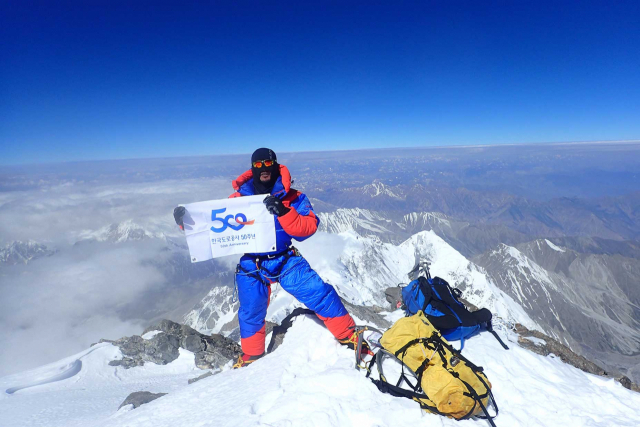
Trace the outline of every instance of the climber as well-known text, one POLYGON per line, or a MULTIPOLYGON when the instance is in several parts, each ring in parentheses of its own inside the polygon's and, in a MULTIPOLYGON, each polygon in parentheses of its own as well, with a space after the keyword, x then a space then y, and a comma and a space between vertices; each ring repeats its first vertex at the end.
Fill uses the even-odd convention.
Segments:
MULTIPOLYGON (((306 195, 291 187, 291 176, 286 166, 278 164, 276 154, 269 148, 261 148, 252 153, 251 168, 231 183, 235 191, 229 198, 263 194, 270 194, 264 200, 265 208, 276 217, 276 250, 268 253, 247 253, 242 256, 236 270, 236 278, 240 305, 238 313, 243 354, 234 367, 243 367, 265 355, 265 319, 270 297, 272 283, 279 282, 283 289, 314 311, 340 343, 353 349, 357 338, 354 334, 354 321, 345 308, 334 288, 323 281, 292 244, 292 239, 303 241, 316 233, 319 221, 306 195)), ((181 226, 185 208, 177 207, 174 212, 175 221, 181 226)))

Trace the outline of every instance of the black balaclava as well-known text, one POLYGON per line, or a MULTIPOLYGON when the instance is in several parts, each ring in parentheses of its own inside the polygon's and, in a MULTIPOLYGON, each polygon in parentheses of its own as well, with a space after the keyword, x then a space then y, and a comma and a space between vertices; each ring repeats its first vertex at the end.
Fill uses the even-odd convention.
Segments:
POLYGON ((251 168, 253 175, 253 183, 256 194, 267 194, 271 192, 279 176, 279 167, 276 155, 271 149, 265 148, 259 148, 252 154, 251 161, 251 168), (253 163, 262 160, 273 160, 274 164, 269 167, 262 166, 261 168, 257 168, 253 167, 253 163), (264 171, 271 171, 271 178, 269 182, 263 183, 260 179, 260 174, 264 171))

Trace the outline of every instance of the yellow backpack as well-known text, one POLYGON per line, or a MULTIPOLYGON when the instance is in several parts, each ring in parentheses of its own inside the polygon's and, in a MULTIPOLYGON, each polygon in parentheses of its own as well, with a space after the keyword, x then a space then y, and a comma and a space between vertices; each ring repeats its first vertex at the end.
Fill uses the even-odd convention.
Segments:
POLYGON ((409 397, 420 403, 421 408, 427 411, 460 420, 474 416, 488 420, 491 425, 495 426, 492 420, 499 413, 491 391, 491 385, 481 367, 476 366, 464 357, 445 340, 429 321, 421 310, 415 315, 398 320, 392 327, 383 334, 379 342, 383 348, 375 356, 369 366, 375 364, 378 368, 380 380, 372 380, 380 390, 398 396, 409 397), (383 361, 388 358, 393 358, 400 363, 402 371, 396 384, 389 384, 382 369, 383 361), (495 415, 490 416, 487 409, 490 403, 494 407, 495 415), (407 383, 403 388, 402 382, 407 383))

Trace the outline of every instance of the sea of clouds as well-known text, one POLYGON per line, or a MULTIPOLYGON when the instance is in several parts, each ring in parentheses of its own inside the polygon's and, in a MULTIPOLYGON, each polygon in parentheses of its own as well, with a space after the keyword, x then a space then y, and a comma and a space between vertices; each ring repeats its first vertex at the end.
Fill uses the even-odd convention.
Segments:
POLYGON ((101 338, 114 339, 127 335, 139 334, 149 319, 143 308, 154 305, 171 309, 172 287, 182 285, 169 283, 156 262, 167 256, 167 238, 180 242, 183 237, 173 220, 172 209, 179 204, 227 197, 233 191, 227 178, 203 178, 199 179, 168 180, 140 183, 110 183, 101 184, 71 181, 49 186, 44 182, 29 190, 0 192, 0 248, 17 241, 35 241, 57 251, 54 255, 34 260, 28 264, 0 265, 0 339, 3 349, 0 353, 0 376, 38 366, 80 351, 101 338), (164 237, 119 243, 90 241, 100 236, 104 227, 128 221, 137 224, 153 235, 164 237))

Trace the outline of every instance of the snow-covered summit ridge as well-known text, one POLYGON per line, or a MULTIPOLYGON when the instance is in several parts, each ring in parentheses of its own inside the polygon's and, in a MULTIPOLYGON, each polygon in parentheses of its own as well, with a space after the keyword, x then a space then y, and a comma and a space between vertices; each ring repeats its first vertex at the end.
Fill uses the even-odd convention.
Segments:
POLYGON ((360 229, 374 233, 388 233, 392 231, 393 223, 382 215, 376 212, 365 209, 355 208, 342 208, 330 213, 320 213, 320 231, 335 233, 340 233, 352 230, 360 230, 360 229))
POLYGON ((453 286, 462 290, 465 299, 477 306, 489 308, 494 314, 508 321, 521 323, 531 329, 541 330, 538 326, 513 299, 500 290, 486 275, 483 269, 468 260, 441 238, 433 231, 423 231, 414 235, 399 245, 382 242, 374 238, 355 237, 347 233, 340 235, 349 242, 340 258, 345 270, 343 282, 333 283, 348 299, 352 297, 355 303, 385 306, 384 291, 387 287, 410 281, 407 274, 412 270, 418 260, 430 261, 432 275, 445 279, 453 286))
POLYGON ((442 230, 446 233, 451 232, 453 226, 451 221, 445 214, 434 212, 415 212, 399 216, 397 214, 381 212, 358 208, 340 208, 333 212, 320 213, 320 226, 319 230, 332 233, 342 233, 351 230, 362 236, 389 236, 396 240, 401 236, 408 236, 418 231, 432 229, 442 230))
MULTIPOLYGON (((129 369, 109 365, 109 361, 123 357, 119 349, 111 344, 99 344, 86 351, 41 368, 0 379, 0 425, 19 427, 71 427, 89 425, 108 427, 190 427, 196 425, 247 426, 356 426, 440 425, 447 427, 476 427, 485 425, 483 420, 458 421, 426 413, 412 400, 381 393, 353 364, 353 352, 339 345, 322 324, 305 315, 296 319, 279 349, 246 368, 222 372, 189 385, 187 380, 201 376, 203 371, 195 369, 194 354, 181 348, 179 358, 167 365, 148 364, 129 369), (118 407, 129 393, 142 390, 168 394, 136 409, 118 407), (28 384, 32 385, 8 394, 4 390, 28 384), (68 372, 68 376, 49 382, 60 371, 68 372), (81 369, 68 370, 69 366, 77 366, 81 369)), ((464 356, 485 369, 501 412, 495 422, 499 426, 553 426, 576 425, 606 427, 629 427, 637 425, 637 409, 640 405, 640 394, 627 390, 614 380, 588 374, 563 363, 558 357, 538 355, 520 347, 511 333, 501 332, 511 348, 506 352, 490 334, 482 334, 466 341, 464 356)))

